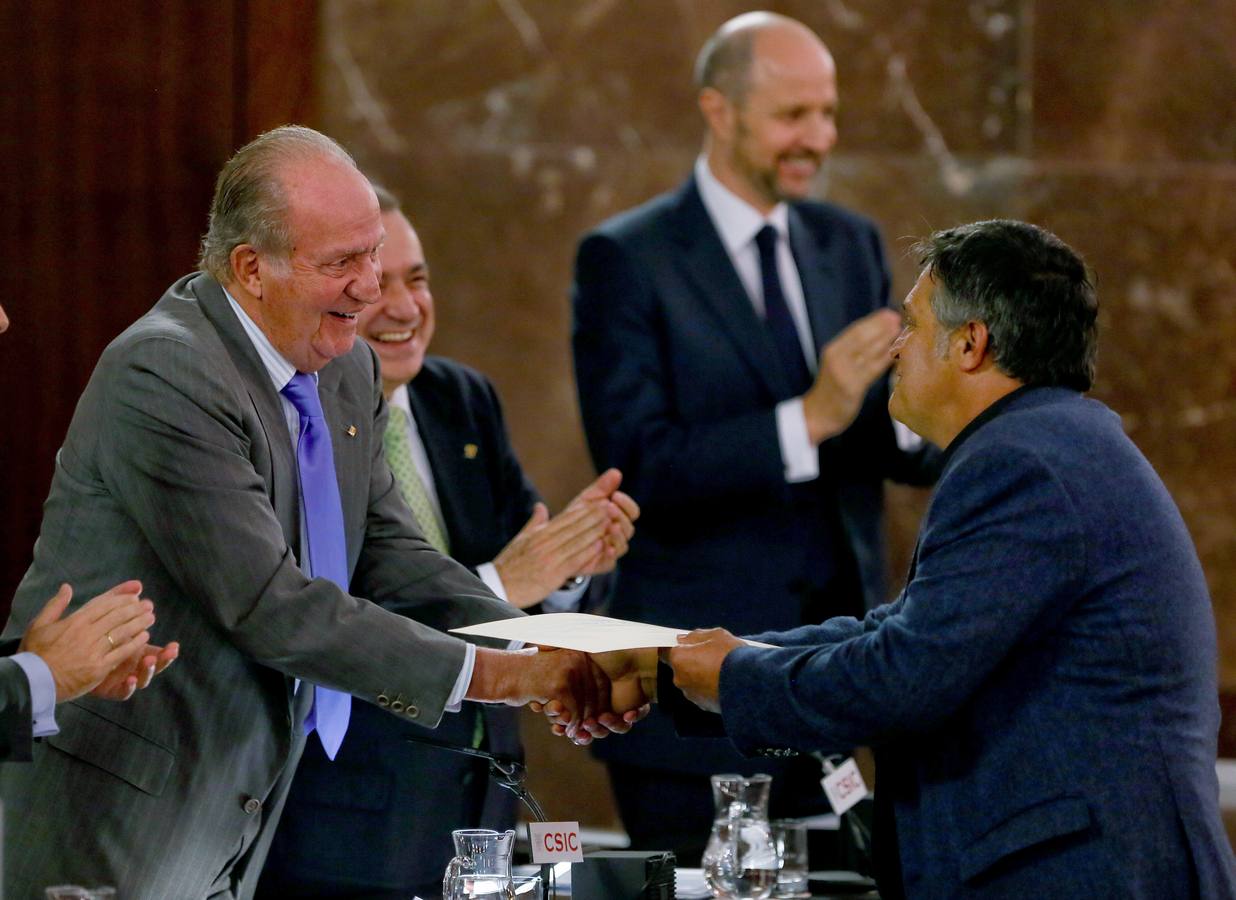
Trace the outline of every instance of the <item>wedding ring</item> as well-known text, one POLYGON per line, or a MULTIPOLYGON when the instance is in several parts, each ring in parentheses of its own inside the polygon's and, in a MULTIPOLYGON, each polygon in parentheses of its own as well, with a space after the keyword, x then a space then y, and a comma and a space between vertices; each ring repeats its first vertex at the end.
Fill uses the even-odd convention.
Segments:
POLYGON ((109 632, 105 632, 105 637, 109 644, 111 649, 115 649, 116 645, 112 637, 109 632))

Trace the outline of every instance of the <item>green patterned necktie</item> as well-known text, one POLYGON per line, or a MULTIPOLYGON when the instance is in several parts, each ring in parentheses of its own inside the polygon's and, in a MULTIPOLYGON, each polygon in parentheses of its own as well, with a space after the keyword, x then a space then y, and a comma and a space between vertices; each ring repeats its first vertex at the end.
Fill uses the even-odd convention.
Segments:
MULTIPOLYGON (((387 459, 401 494, 422 528, 429 543, 442 554, 449 554, 449 542, 433 510, 426 487, 417 470, 413 461, 408 431, 407 414, 401 407, 390 405, 388 422, 384 436, 384 443, 387 459)), ((474 711, 472 746, 477 749, 483 744, 485 732, 484 720, 479 706, 474 711)))
POLYGON ((420 525, 428 542, 441 553, 449 554, 449 544, 445 533, 434 512, 426 487, 414 464, 408 432, 407 413, 400 407, 391 405, 384 437, 386 456, 401 494, 420 525))

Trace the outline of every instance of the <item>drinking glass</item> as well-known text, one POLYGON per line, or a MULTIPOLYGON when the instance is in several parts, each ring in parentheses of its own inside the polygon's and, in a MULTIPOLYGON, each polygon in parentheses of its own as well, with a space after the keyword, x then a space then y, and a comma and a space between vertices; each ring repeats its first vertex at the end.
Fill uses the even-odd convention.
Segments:
POLYGON ((776 848, 779 865, 774 895, 780 898, 805 898, 810 896, 808 881, 808 862, 807 829, 805 822, 793 820, 774 820, 771 824, 773 838, 776 848))

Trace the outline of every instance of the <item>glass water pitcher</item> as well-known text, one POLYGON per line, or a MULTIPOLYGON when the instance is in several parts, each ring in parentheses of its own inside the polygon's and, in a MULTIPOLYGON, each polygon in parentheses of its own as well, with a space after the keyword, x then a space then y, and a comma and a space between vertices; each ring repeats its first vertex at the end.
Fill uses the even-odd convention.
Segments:
POLYGON ((515 842, 515 833, 512 829, 504 832, 482 829, 462 829, 451 832, 456 855, 449 863, 444 873, 443 888, 443 900, 508 900, 512 895, 511 861, 515 842))
POLYGON ((734 774, 720 774, 710 776, 716 809, 714 824, 702 861, 703 875, 714 896, 726 900, 764 900, 770 896, 776 884, 778 865, 775 843, 772 838, 768 810, 771 775, 761 774, 745 777, 734 774))

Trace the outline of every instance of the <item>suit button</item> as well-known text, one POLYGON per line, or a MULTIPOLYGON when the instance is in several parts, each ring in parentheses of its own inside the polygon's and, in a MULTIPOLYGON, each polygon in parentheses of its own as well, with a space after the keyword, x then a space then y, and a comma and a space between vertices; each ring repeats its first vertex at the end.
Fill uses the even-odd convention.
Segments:
POLYGON ((244 812, 251 815, 257 813, 261 808, 262 804, 260 800, 254 797, 248 797, 244 802, 242 807, 244 812))
POLYGON ((400 695, 395 698, 390 704, 390 709, 392 712, 399 713, 404 709, 404 703, 400 695))
POLYGON ((419 709, 416 705, 408 704, 405 710, 406 715, 410 718, 415 718, 419 716, 419 709))
POLYGON ((388 695, 384 692, 378 695, 376 699, 377 704, 382 707, 388 707, 391 701, 388 695))

